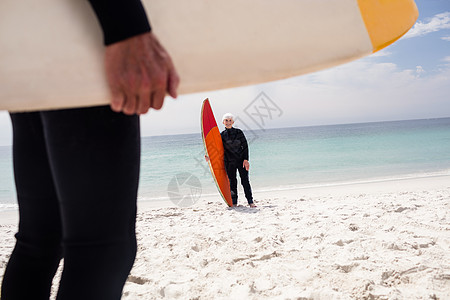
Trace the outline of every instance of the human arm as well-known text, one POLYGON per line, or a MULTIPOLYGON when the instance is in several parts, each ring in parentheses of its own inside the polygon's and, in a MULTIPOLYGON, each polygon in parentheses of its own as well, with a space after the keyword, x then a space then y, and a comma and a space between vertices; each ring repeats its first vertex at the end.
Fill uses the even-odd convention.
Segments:
POLYGON ((239 135, 239 139, 241 143, 241 147, 243 160, 243 168, 244 168, 248 171, 249 171, 250 165, 248 160, 249 158, 248 144, 244 134, 240 129, 238 133, 239 135))
POLYGON ((129 115, 146 113, 149 108, 161 109, 166 92, 176 99, 179 77, 169 55, 152 32, 144 8, 139 0, 89 0, 98 18, 104 34, 105 52, 105 71, 111 95, 111 108, 117 112, 123 112, 129 115))
POLYGON ((105 46, 108 46, 114 43, 125 40, 134 36, 151 31, 151 27, 144 8, 140 0, 89 0, 92 7, 102 28, 105 46))
POLYGON ((244 134, 242 130, 239 129, 238 136, 239 139, 241 143, 241 149, 242 157, 243 159, 248 161, 249 160, 249 156, 248 143, 244 134))

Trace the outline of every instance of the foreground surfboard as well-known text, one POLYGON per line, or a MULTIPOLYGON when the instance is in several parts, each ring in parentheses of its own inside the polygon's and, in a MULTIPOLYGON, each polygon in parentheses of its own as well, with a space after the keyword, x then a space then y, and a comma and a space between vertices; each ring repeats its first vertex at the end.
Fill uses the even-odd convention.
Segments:
MULTIPOLYGON (((154 32, 171 55, 181 76, 180 94, 227 88, 281 79, 319 70, 347 62, 375 52, 397 40, 412 27, 419 15, 414 0, 274 0, 144 0, 154 32)), ((109 95, 103 69, 103 54, 102 35, 96 19, 87 1, 53 0, 1 0, 0 8, 0 109, 15 110, 34 110, 89 106, 109 103, 109 95)))
POLYGON ((224 150, 221 136, 208 99, 205 99, 202 104, 201 117, 201 121, 202 135, 206 154, 210 159, 208 163, 213 177, 220 194, 227 205, 231 207, 233 205, 231 195, 229 181, 226 171, 224 161, 224 150))

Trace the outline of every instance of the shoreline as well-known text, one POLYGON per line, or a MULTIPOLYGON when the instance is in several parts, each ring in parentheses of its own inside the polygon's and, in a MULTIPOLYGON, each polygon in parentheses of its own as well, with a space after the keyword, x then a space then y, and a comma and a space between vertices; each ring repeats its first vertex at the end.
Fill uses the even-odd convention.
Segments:
MULTIPOLYGON (((312 196, 329 195, 362 194, 387 193, 391 192, 414 191, 426 189, 437 189, 450 187, 450 175, 439 174, 427 176, 398 178, 390 178, 353 182, 332 183, 303 186, 277 188, 265 190, 259 189, 253 192, 256 204, 260 199, 269 198, 291 197, 295 195, 312 196)), ((157 200, 150 199, 146 200, 137 200, 138 212, 153 209, 172 207, 179 207, 169 199, 165 199, 157 200)), ((18 209, 11 209, 0 211, 0 225, 15 224, 18 222, 18 209)), ((223 203, 218 193, 201 196, 199 202, 212 201, 218 201, 218 203, 223 203)), ((245 204, 245 199, 240 185, 239 188, 239 204, 245 204)))
MULTIPOLYGON (((287 188, 263 190, 259 189, 253 191, 254 198, 257 203, 259 199, 272 198, 287 198, 302 195, 303 197, 335 195, 371 194, 390 193, 408 191, 414 192, 415 191, 431 189, 444 189, 450 187, 450 175, 432 175, 434 176, 394 179, 385 179, 374 181, 348 182, 330 184, 313 186, 302 186, 287 188)), ((170 200, 150 200, 138 201, 138 209, 144 211, 150 209, 154 209, 168 207, 179 207, 170 200)), ((222 205, 223 201, 218 193, 200 196, 199 202, 205 202, 216 201, 222 205)), ((245 205, 246 203, 241 186, 238 186, 239 200, 239 205, 245 205)), ((195 207, 196 203, 191 207, 195 207)))

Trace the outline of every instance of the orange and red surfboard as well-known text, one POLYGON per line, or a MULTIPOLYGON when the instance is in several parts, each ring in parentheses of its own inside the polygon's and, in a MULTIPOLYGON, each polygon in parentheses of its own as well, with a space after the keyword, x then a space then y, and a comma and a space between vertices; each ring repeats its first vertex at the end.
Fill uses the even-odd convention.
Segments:
POLYGON ((229 181, 226 172, 224 161, 224 150, 221 136, 208 99, 205 99, 202 104, 201 117, 201 122, 202 134, 206 155, 210 158, 208 163, 213 177, 220 194, 227 205, 231 207, 232 203, 229 181))

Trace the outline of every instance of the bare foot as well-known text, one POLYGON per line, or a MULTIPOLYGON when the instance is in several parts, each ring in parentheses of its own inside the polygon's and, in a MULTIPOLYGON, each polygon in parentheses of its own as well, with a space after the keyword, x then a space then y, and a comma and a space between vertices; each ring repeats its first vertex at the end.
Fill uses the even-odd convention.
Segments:
POLYGON ((248 205, 252 208, 255 208, 257 206, 253 203, 252 203, 248 205))

